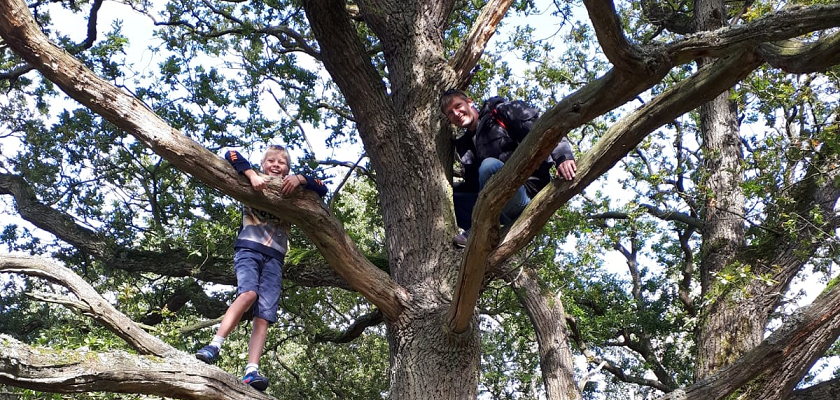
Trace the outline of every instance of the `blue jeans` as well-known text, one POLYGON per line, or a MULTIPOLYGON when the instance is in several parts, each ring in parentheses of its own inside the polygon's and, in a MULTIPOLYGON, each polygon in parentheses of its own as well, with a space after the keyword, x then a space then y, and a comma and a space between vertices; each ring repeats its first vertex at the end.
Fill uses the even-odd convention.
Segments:
MULTIPOLYGON (((512 197, 508 201, 503 208, 500 217, 500 221, 502 225, 508 225, 516 219, 530 202, 530 198, 527 194, 525 185, 519 187, 512 197)), ((482 190, 489 179, 503 167, 504 163, 495 158, 485 158, 482 162, 479 168, 479 185, 482 190)))
POLYGON ((457 226, 465 231, 469 231, 471 227, 471 219, 473 210, 479 193, 473 192, 453 192, 453 198, 454 208, 457 226))

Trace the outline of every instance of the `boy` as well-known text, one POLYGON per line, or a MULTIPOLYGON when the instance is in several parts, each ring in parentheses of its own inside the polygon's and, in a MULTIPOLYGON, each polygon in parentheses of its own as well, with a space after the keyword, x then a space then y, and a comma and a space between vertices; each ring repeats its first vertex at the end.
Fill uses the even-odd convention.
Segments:
MULTIPOLYGON (((239 322, 244 312, 253 307, 253 328, 249 342, 248 361, 242 381, 261 391, 268 387, 268 379, 258 374, 258 365, 266 339, 268 325, 275 322, 278 302, 281 289, 282 268, 287 247, 287 234, 288 224, 266 212, 243 206, 243 219, 241 228, 235 244, 234 265, 237 278, 238 296, 226 311, 219 328, 211 343, 199 350, 195 356, 200 360, 210 364, 218 359, 222 343, 239 322)), ((289 175, 290 157, 284 146, 271 145, 263 157, 260 169, 268 176, 263 176, 252 169, 250 162, 234 150, 228 151, 225 157, 239 173, 245 175, 254 189, 263 190, 271 178, 278 177, 282 180, 281 192, 284 196, 292 193, 300 184, 324 197, 328 189, 318 180, 300 175, 289 175)))

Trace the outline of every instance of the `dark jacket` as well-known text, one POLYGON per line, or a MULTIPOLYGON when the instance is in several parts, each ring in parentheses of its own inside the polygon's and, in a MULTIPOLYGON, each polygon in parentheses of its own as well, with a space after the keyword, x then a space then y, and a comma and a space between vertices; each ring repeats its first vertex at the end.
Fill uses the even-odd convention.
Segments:
MULTIPOLYGON (((539 111, 522 101, 507 101, 501 97, 492 97, 483 104, 479 112, 479 120, 473 138, 474 161, 476 172, 482 161, 487 158, 496 158, 503 162, 507 161, 519 144, 531 130, 535 121, 539 118, 539 111)), ((553 150, 550 157, 543 161, 525 183, 526 190, 529 197, 533 197, 551 181, 551 166, 574 158, 569 141, 564 137, 553 150)))
POLYGON ((479 182, 478 168, 480 164, 476 159, 474 142, 473 141, 474 133, 464 130, 458 134, 453 141, 458 158, 463 168, 463 181, 457 183, 452 189, 456 192, 465 192, 476 193, 480 191, 479 182))

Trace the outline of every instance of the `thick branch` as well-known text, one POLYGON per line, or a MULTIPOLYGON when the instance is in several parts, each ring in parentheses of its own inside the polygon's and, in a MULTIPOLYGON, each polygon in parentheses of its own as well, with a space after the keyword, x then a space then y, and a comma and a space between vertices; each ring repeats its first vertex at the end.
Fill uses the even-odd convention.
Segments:
POLYGON ((822 71, 833 65, 840 63, 840 32, 839 32, 813 43, 806 43, 790 40, 764 44, 760 48, 761 54, 770 65, 790 73, 808 73, 822 71))
MULTIPOLYGON (((99 232, 95 232, 76 223, 73 217, 39 202, 34 191, 22 177, 16 175, 0 174, 0 193, 13 196, 18 213, 24 219, 87 254, 103 262, 107 267, 132 272, 148 272, 171 277, 184 277, 189 276, 205 281, 228 285, 235 285, 236 279, 230 267, 232 260, 228 257, 209 256, 204 258, 184 249, 170 249, 166 251, 153 251, 132 249, 118 246, 99 232)), ((312 287, 329 286, 351 290, 350 285, 326 265, 321 257, 313 256, 312 260, 294 257, 295 262, 287 262, 284 268, 284 277, 301 285, 312 287)))
POLYGON ((455 87, 463 89, 468 85, 471 72, 482 55, 487 44, 496 30, 499 24, 513 2, 513 0, 490 0, 482 9, 472 28, 461 45, 450 60, 449 64, 455 72, 456 76, 456 80, 455 87))
POLYGON ((78 298, 79 302, 71 302, 65 301, 61 304, 73 307, 79 311, 91 317, 121 338, 142 354, 153 355, 161 357, 172 357, 180 353, 177 350, 142 330, 130 319, 117 310, 96 292, 94 288, 80 277, 68 269, 45 260, 30 258, 6 256, 0 256, 0 272, 13 273, 19 273, 45 279, 67 288, 78 298))
MULTIPOLYGON (((683 64, 701 57, 721 57, 761 46, 765 46, 769 43, 783 41, 820 30, 840 26, 840 4, 832 4, 780 10, 764 17, 742 25, 705 32, 691 36, 667 46, 667 52, 675 64, 683 64)), ((777 50, 792 64, 800 64, 790 61, 795 54, 818 54, 831 51, 835 61, 837 52, 835 39, 824 39, 812 44, 791 47, 787 44, 788 51, 777 50), (815 52, 809 53, 812 48, 815 52)), ((828 60, 824 60, 820 65, 824 69, 828 60)), ((770 45, 771 48, 778 45, 770 45)))
POLYGON ((578 161, 578 170, 576 178, 570 182, 561 182, 556 180, 536 196, 505 236, 503 242, 494 252, 489 262, 493 266, 498 265, 516 251, 525 246, 551 216, 556 209, 599 177, 629 152, 652 131, 723 92, 739 81, 760 64, 760 60, 752 53, 744 52, 704 68, 689 78, 683 80, 633 113, 627 116, 614 125, 595 146, 578 161))
POLYGON ((0 384, 56 393, 80 393, 96 391, 153 395, 168 398, 213 400, 272 399, 242 383, 234 376, 182 354, 178 357, 168 358, 134 355, 119 351, 100 353, 81 350, 60 350, 30 347, 8 336, 0 335, 0 384))
POLYGON ((364 257, 338 222, 314 194, 299 190, 285 198, 281 194, 280 185, 273 181, 263 192, 254 191, 227 163, 198 144, 173 129, 140 101, 98 77, 77 60, 52 44, 40 31, 25 4, 19 0, 0 2, 0 35, 12 49, 65 91, 68 95, 135 137, 181 170, 250 206, 284 216, 288 221, 301 227, 321 252, 332 268, 355 288, 381 309, 386 316, 394 318, 402 311, 402 302, 407 296, 406 292, 364 257))
MULTIPOLYGON (((712 400, 725 398, 754 379, 777 369, 788 357, 813 358, 814 354, 822 355, 834 342, 840 333, 840 285, 835 285, 819 296, 812 304, 796 311, 781 328, 767 338, 758 346, 733 363, 721 369, 713 375, 685 389, 678 390, 658 399, 660 400, 712 400)), ((767 384, 774 386, 775 382, 767 384)))
POLYGON ((624 70, 631 70, 643 67, 644 58, 640 53, 640 49, 631 44, 624 34, 620 20, 612 0, 583 0, 594 28, 600 45, 606 56, 616 68, 624 70))

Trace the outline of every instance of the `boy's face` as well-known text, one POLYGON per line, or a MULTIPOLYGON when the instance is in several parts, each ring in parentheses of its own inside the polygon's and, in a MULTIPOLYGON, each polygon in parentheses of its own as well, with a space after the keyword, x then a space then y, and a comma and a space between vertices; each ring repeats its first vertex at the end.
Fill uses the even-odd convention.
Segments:
POLYGON ((269 150, 266 154, 261 166, 262 172, 270 176, 286 176, 289 172, 290 167, 288 163, 286 154, 282 151, 276 150, 269 150))
POLYGON ((473 106, 473 102, 469 99, 465 99, 459 96, 453 96, 449 101, 442 109, 448 120, 454 125, 459 128, 466 128, 469 130, 474 130, 478 119, 478 112, 473 106))

